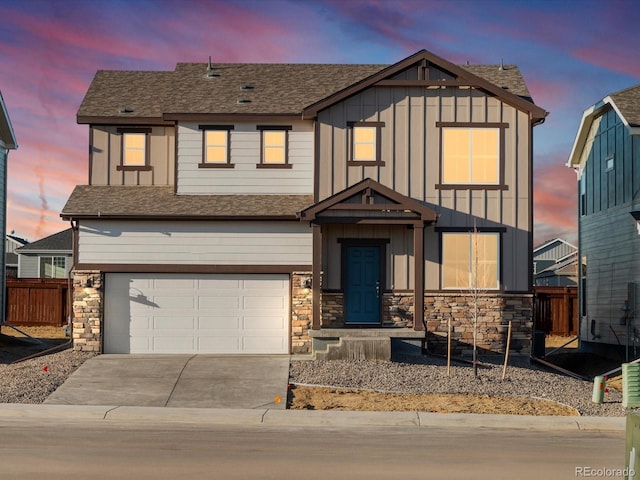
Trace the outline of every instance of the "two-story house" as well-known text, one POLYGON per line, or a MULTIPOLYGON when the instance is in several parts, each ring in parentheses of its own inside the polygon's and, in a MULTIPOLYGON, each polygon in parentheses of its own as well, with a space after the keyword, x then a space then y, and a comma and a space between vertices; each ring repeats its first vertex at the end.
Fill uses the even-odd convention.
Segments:
POLYGON ((89 125, 89 183, 76 187, 62 212, 74 229, 75 348, 138 353, 316 353, 328 357, 388 357, 392 338, 407 339, 432 349, 452 322, 455 339, 462 346, 472 343, 471 310, 478 306, 478 347, 492 352, 503 349, 507 322, 513 322, 513 347, 528 352, 532 322, 532 169, 533 129, 548 114, 533 103, 518 68, 510 65, 459 66, 424 50, 391 65, 321 64, 178 64, 173 72, 98 71, 78 111, 78 123, 89 125))
POLYGON ((5 238, 4 248, 0 255, 0 272, 4 272, 0 277, 0 325, 4 324, 5 320, 5 309, 6 297, 5 293, 6 287, 6 227, 7 171, 7 161, 10 150, 16 150, 18 146, 15 135, 5 103, 1 93, 0 94, 0 238, 5 238))
POLYGON ((607 353, 616 348, 634 346, 640 341, 635 320, 638 316, 640 271, 640 84, 626 89, 610 94, 584 111, 567 166, 576 170, 578 179, 579 237, 579 254, 586 269, 580 280, 580 338, 582 346, 607 353))

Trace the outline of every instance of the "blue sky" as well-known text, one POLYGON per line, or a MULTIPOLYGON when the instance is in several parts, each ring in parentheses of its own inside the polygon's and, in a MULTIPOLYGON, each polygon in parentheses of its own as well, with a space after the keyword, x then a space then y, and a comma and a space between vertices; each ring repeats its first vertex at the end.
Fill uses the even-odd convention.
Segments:
POLYGON ((87 183, 88 126, 75 124, 75 113, 97 69, 172 70, 177 62, 206 62, 209 55, 217 62, 394 63, 424 48, 455 63, 490 64, 518 64, 536 103, 551 113, 544 124, 535 128, 534 169, 535 243, 559 236, 576 241, 576 197, 575 174, 565 166, 584 109, 610 93, 640 83, 640 62, 636 51, 640 41, 640 2, 629 0, 592 1, 564 0, 430 0, 327 0, 323 1, 263 0, 231 1, 184 0, 0 0, 0 61, 0 86, 20 147, 9 156, 8 228, 32 241, 68 227, 58 216, 74 185, 87 183))

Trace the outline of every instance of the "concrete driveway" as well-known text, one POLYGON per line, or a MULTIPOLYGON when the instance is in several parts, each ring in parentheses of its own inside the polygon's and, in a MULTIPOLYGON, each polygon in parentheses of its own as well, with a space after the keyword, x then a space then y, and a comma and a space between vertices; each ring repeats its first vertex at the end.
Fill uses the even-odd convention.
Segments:
POLYGON ((250 355, 121 355, 110 354, 97 356, 88 360, 75 372, 46 400, 46 404, 71 405, 154 406, 167 407, 220 408, 240 408, 244 409, 263 408, 285 409, 286 403, 289 368, 289 356, 283 355, 256 356, 250 355))

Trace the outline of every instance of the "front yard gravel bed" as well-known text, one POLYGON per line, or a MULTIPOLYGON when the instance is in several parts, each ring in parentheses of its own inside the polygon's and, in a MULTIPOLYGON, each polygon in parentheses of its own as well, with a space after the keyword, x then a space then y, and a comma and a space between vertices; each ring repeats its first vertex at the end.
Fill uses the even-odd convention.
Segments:
MULTIPOLYGON (((581 415, 594 416, 622 416, 626 413, 621 404, 622 394, 612 388, 605 395, 605 404, 596 404, 591 401, 593 385, 590 381, 578 380, 529 362, 529 358, 512 358, 508 367, 506 378, 502 380, 502 365, 497 359, 495 364, 485 361, 478 371, 478 376, 474 377, 471 365, 454 363, 451 367, 451 377, 447 376, 447 368, 444 359, 433 357, 412 357, 398 357, 392 362, 368 361, 327 361, 295 360, 291 362, 290 379, 291 384, 315 385, 389 392, 422 394, 435 393, 501 395, 538 398, 555 401, 576 408, 581 415)), ((17 403, 40 404, 67 379, 70 374, 96 353, 68 350, 16 363, 0 363, 0 377, 2 381, 0 392, 0 403, 17 403)))
POLYGON ((592 403, 593 382, 576 379, 530 363, 528 358, 510 358, 505 380, 502 380, 502 364, 483 361, 483 366, 478 368, 478 376, 474 377, 472 365, 452 363, 451 375, 447 376, 446 360, 436 357, 413 357, 400 357, 393 362, 373 361, 291 361, 290 382, 296 384, 338 387, 399 393, 432 394, 436 393, 498 395, 539 398, 569 405, 585 416, 624 416, 626 412, 622 405, 622 393, 612 389, 606 394, 604 404, 592 403))
POLYGON ((0 403, 40 404, 66 380, 82 363, 96 354, 91 352, 81 352, 68 349, 61 352, 35 358, 16 363, 0 363, 0 376, 1 380, 0 397, 0 403))

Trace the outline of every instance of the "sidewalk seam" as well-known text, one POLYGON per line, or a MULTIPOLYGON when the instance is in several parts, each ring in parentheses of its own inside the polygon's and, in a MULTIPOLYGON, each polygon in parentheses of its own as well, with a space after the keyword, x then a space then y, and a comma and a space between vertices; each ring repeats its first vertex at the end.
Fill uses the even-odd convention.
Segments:
POLYGON ((116 406, 110 409, 109 409, 104 413, 103 420, 107 420, 108 415, 119 408, 120 408, 120 406, 116 406))
POLYGON ((195 358, 196 356, 195 354, 188 358, 188 359, 185 363, 180 372, 164 405, 166 408, 171 399, 179 382, 181 377, 191 360, 195 358))

